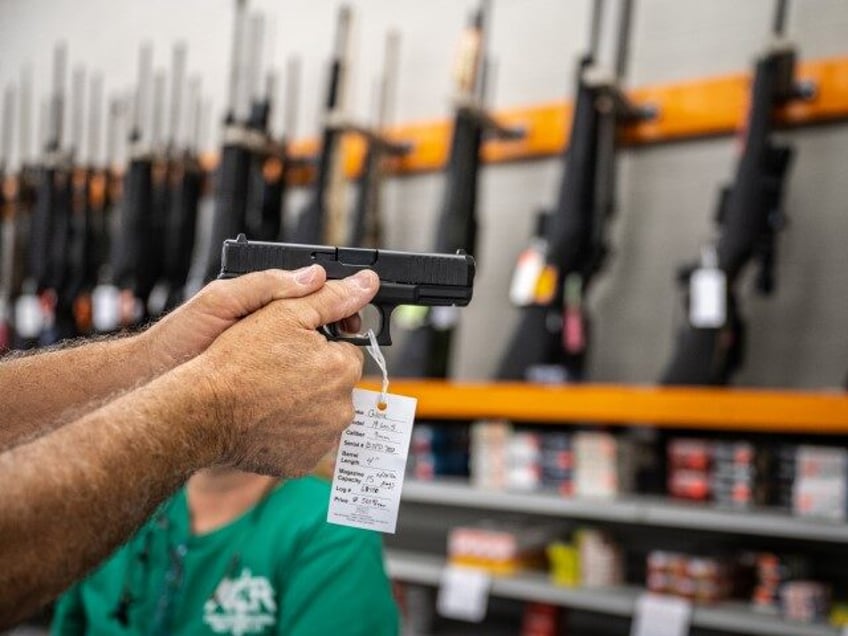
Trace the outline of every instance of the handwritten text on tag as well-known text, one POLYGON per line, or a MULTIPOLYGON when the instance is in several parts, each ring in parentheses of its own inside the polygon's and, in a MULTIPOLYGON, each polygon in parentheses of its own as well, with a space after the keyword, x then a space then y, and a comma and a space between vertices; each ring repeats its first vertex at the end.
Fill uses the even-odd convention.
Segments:
POLYGON ((379 411, 380 392, 354 389, 353 398, 355 413, 354 420, 341 436, 334 473, 327 522, 390 533, 395 530, 417 399, 391 394, 387 394, 387 409, 379 411))

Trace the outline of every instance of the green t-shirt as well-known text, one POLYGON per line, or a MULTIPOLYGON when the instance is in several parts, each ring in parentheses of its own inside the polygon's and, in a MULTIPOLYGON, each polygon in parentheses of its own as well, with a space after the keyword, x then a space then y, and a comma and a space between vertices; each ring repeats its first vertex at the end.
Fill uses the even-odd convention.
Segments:
POLYGON ((398 615, 383 564, 381 537, 375 533, 326 523, 330 484, 313 476, 286 482, 272 491, 265 499, 229 524, 202 535, 191 535, 185 490, 179 492, 122 548, 85 580, 71 588, 58 602, 52 634, 154 634, 197 635, 232 634, 236 636, 283 634, 287 636, 341 635, 394 636, 398 631, 398 615))

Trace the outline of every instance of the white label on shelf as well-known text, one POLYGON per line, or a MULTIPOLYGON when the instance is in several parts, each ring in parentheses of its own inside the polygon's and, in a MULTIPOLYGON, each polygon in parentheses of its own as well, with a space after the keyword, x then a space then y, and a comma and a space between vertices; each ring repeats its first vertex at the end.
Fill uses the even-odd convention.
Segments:
POLYGON ((386 409, 380 410, 380 392, 353 389, 354 420, 341 436, 335 464, 327 521, 331 523, 391 533, 395 531, 417 399, 387 393, 386 409))
POLYGON ((690 601, 676 597, 645 593, 638 600, 630 634, 632 636, 688 636, 692 609, 690 601))
POLYGON ((840 633, 841 633, 841 636, 848 636, 848 625, 847 625, 843 627, 840 633))
POLYGON ((692 273, 690 281, 690 302, 689 321, 694 328, 718 328, 724 326, 726 319, 726 277, 723 271, 717 268, 699 268, 692 273))
POLYGON ((456 566, 446 566, 442 572, 437 603, 438 613, 444 617, 472 622, 481 622, 486 615, 491 579, 490 575, 485 571, 473 568, 456 566))

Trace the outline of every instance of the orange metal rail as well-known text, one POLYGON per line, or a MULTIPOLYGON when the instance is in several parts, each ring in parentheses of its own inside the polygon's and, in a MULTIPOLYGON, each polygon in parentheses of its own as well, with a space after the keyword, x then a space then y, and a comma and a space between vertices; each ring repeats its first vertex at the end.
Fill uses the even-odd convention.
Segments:
MULTIPOLYGON (((491 419, 552 423, 589 422, 622 425, 644 424, 662 427, 811 434, 848 434, 848 392, 813 392, 712 388, 597 385, 548 386, 517 383, 461 383, 427 380, 397 380, 390 385, 391 392, 418 398, 417 418, 474 420, 491 419)), ((363 388, 379 390, 379 382, 369 379, 360 383, 363 388)))

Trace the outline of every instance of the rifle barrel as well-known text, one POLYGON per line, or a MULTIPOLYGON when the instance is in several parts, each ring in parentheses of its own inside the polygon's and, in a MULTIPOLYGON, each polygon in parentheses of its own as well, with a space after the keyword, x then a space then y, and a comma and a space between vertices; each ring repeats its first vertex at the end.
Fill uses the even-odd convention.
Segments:
POLYGON ((84 97, 86 78, 85 70, 81 66, 74 69, 72 76, 71 95, 71 124, 69 133, 70 139, 70 148, 75 157, 79 157, 82 149, 84 112, 84 97))
POLYGON ((2 171, 9 166, 12 149, 12 139, 14 123, 15 93, 15 89, 12 85, 8 85, 4 92, 2 118, 2 134, 0 134, 0 188, 2 185, 2 171))
POLYGON ((285 99, 286 99, 283 134, 285 138, 292 139, 296 133, 298 114, 298 102, 300 86, 301 62, 299 56, 293 56, 287 61, 285 99))
POLYGON ((67 48, 65 42, 59 42, 54 50, 53 77, 53 86, 49 114, 49 125, 46 142, 49 150, 58 150, 61 145, 64 114, 64 97, 67 57, 67 48))
POLYGON ((102 74, 94 74, 91 78, 90 83, 89 106, 89 113, 86 158, 88 163, 91 167, 103 164, 101 140, 102 140, 102 110, 103 88, 102 74))
POLYGON ((784 34, 788 4, 788 0, 777 0, 776 5, 773 23, 773 33, 777 38, 784 34))
POLYGON ((600 43, 600 39, 602 20, 604 4, 604 0, 593 0, 592 10, 590 20, 590 35, 587 56, 594 61, 597 57, 600 43))
POLYGON ((170 118, 168 136, 168 144, 174 152, 182 141, 181 136, 184 114, 183 95, 185 84, 187 50, 185 42, 178 42, 174 47, 172 56, 170 118))
POLYGON ((627 62, 629 58, 630 36, 634 0, 623 0, 621 8, 621 12, 617 42, 617 50, 614 70, 616 79, 624 76, 626 69, 627 62))
POLYGON ((32 100, 32 68, 26 65, 21 72, 20 85, 19 140, 19 164, 22 166, 26 165, 32 158, 31 153, 31 118, 32 100))
POLYGON ((243 45, 243 39, 247 6, 247 0, 236 0, 230 65, 228 102, 225 120, 230 123, 243 118, 245 112, 241 111, 242 103, 241 94, 243 45))

